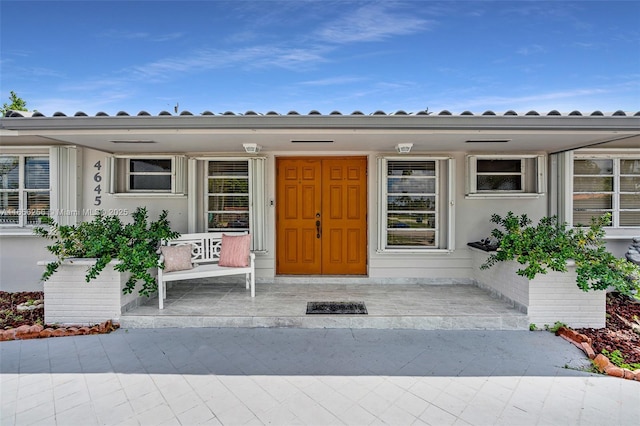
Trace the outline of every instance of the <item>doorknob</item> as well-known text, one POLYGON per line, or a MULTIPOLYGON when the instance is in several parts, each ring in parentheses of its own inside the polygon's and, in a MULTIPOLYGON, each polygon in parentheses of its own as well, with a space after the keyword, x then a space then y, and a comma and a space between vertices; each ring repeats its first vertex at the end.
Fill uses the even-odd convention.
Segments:
POLYGON ((319 239, 321 236, 321 224, 320 220, 317 220, 316 223, 317 238, 319 239))

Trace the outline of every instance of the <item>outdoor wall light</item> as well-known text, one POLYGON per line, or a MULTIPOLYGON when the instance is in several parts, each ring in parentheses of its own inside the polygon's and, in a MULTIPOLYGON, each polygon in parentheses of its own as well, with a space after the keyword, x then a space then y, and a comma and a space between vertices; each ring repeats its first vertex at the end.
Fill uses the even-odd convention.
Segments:
POLYGON ((261 146, 257 144, 253 143, 246 143, 248 144, 243 144, 244 149, 246 153, 257 153, 261 150, 261 146))
POLYGON ((410 152, 412 148, 413 144, 411 143, 402 143, 395 146, 396 150, 396 151, 401 154, 406 154, 410 152))

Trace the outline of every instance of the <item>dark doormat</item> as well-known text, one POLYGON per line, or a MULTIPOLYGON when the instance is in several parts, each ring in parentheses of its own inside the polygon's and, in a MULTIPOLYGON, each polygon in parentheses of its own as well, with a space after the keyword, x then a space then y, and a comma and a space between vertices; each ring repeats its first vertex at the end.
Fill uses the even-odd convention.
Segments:
POLYGON ((306 314, 361 314, 366 315, 368 313, 364 302, 308 302, 306 314))

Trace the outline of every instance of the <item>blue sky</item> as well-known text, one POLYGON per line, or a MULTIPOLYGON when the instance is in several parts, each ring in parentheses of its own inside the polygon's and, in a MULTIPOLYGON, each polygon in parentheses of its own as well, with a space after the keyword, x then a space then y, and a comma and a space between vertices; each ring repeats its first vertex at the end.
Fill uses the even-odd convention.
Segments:
POLYGON ((640 1, 328 1, 1 1, 0 103, 7 102, 11 89, 27 101, 27 107, 50 115, 59 110, 69 115, 81 110, 89 114, 146 111, 154 115, 179 105, 179 111, 202 112, 290 111, 351 112, 445 110, 453 112, 516 111, 640 111, 640 1))

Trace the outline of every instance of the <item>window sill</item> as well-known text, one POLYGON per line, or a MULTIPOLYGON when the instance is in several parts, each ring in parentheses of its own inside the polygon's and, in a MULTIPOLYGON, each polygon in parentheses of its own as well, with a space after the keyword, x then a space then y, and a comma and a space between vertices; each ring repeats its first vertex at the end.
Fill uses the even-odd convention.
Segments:
POLYGON ((445 249, 385 249, 381 250, 377 250, 377 254, 381 254, 385 255, 387 254, 391 255, 410 254, 418 254, 422 255, 427 254, 435 254, 440 255, 445 254, 449 254, 453 252, 453 250, 445 249))
POLYGON ((188 194, 180 193, 158 193, 136 192, 132 192, 128 193, 117 193, 109 194, 115 198, 186 198, 188 194))
POLYGON ((516 194, 512 193, 475 193, 473 194, 466 194, 465 199, 513 199, 536 199, 540 198, 546 194, 542 193, 520 193, 516 194))
POLYGON ((0 237, 5 236, 23 236, 40 237, 34 233, 32 227, 27 228, 9 227, 0 227, 0 237))

